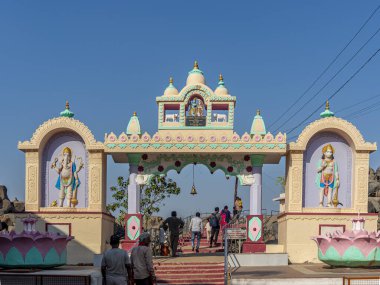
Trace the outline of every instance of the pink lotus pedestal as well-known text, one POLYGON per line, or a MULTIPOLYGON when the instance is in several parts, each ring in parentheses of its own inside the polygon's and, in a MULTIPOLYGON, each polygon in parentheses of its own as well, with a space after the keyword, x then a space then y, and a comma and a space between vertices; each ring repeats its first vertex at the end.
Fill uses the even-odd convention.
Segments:
POLYGON ((312 238, 318 245, 318 256, 320 260, 329 265, 333 266, 356 267, 365 267, 380 266, 380 231, 369 233, 364 229, 364 225, 365 219, 358 216, 358 218, 352 219, 353 228, 344 232, 338 231, 324 235, 320 235, 312 238))
POLYGON ((35 230, 35 224, 38 220, 34 218, 27 218, 23 220, 24 227, 24 231, 18 234, 14 232, 6 233, 0 233, 0 267, 7 268, 50 268, 64 265, 66 264, 67 254, 66 247, 68 242, 74 238, 71 236, 67 236, 56 233, 41 233, 35 230))

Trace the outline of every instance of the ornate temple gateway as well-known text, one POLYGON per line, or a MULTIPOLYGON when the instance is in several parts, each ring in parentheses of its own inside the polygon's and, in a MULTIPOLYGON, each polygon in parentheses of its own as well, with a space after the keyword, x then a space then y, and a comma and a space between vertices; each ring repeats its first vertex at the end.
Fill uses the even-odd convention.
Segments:
POLYGON ((106 156, 111 155, 116 163, 128 163, 130 167, 128 193, 128 213, 126 217, 126 232, 123 248, 130 248, 136 241, 141 232, 140 197, 140 186, 146 184, 154 174, 164 175, 171 170, 179 172, 187 165, 197 163, 203 164, 213 173, 217 170, 223 171, 226 176, 237 176, 241 184, 250 188, 249 214, 247 221, 247 239, 243 246, 243 252, 287 252, 292 262, 316 261, 317 251, 311 237, 336 227, 344 228, 359 211, 366 216, 367 228, 374 231, 376 224, 376 218, 367 213, 367 177, 370 152, 376 150, 376 144, 366 143, 357 129, 346 121, 334 117, 329 108, 321 114, 322 118, 306 127, 296 142, 287 145, 285 133, 272 134, 266 130, 264 121, 259 110, 253 115, 251 130, 239 135, 234 130, 234 121, 236 97, 229 94, 221 74, 215 91, 206 85, 204 74, 195 63, 187 78, 186 84, 179 92, 171 79, 162 96, 156 97, 158 108, 158 132, 150 134, 142 131, 137 114, 133 114, 124 132, 120 134, 110 133, 105 134, 104 142, 97 141, 87 126, 75 119, 67 103, 66 108, 59 117, 48 120, 37 129, 29 141, 19 142, 18 148, 25 153, 26 172, 25 187, 26 211, 38 217, 38 231, 59 232, 76 237, 68 246, 68 263, 92 263, 93 254, 103 252, 113 230, 114 218, 106 212, 106 156), (262 184, 262 168, 264 164, 277 164, 283 156, 287 156, 285 209, 279 218, 279 245, 268 247, 263 242, 263 219, 261 206, 262 184))

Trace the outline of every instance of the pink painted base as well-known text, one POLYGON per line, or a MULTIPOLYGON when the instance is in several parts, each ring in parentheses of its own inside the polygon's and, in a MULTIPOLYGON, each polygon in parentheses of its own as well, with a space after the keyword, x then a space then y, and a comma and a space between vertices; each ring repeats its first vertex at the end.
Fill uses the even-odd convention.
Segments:
POLYGON ((242 253, 258 253, 265 252, 266 250, 266 244, 264 243, 259 243, 261 242, 255 243, 246 241, 246 242, 243 243, 242 253))
POLYGON ((131 249, 136 243, 136 241, 125 240, 121 240, 120 243, 122 249, 127 251, 131 249))

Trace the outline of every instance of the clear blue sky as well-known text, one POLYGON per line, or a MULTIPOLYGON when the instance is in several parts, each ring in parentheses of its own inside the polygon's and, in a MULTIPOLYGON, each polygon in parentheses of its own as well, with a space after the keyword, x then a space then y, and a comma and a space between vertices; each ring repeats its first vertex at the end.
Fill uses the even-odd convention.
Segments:
MULTIPOLYGON (((374 1, 129 1, 9 1, 0 1, 0 95, 1 101, 0 124, 1 143, 0 160, 0 184, 7 185, 11 197, 24 198, 24 154, 17 150, 17 141, 29 139, 36 128, 45 121, 58 115, 64 108, 65 101, 69 100, 76 117, 88 126, 101 142, 107 132, 121 133, 126 127, 132 112, 138 112, 143 130, 153 134, 157 128, 157 108, 154 97, 161 95, 167 85, 169 76, 173 76, 178 89, 184 86, 187 74, 196 58, 205 74, 208 85, 216 87, 218 75, 221 71, 231 94, 237 96, 237 109, 235 129, 240 134, 249 130, 256 108, 260 108, 268 127, 309 86, 356 32, 380 2, 374 1)), ((208 211, 216 205, 232 204, 233 180, 227 181, 221 173, 212 175, 202 166, 196 167, 196 182, 200 195, 194 199, 189 195, 191 184, 191 167, 187 167, 180 175, 171 175, 184 188, 181 195, 168 201, 162 212, 163 216, 175 208, 181 216, 188 216, 193 210, 208 211)), ((331 101, 332 110, 338 110, 379 94, 380 54, 331 101)), ((338 88, 380 45, 379 34, 326 89, 280 130, 287 131, 305 117, 338 88)), ((380 26, 380 12, 378 12, 338 61, 307 96, 314 94, 380 26)), ((271 201, 280 191, 270 178, 284 174, 284 162, 278 166, 264 166, 264 208, 278 209, 271 201)), ((368 141, 380 141, 379 112, 351 119, 368 141)), ((109 158, 108 186, 115 184, 117 176, 128 174, 128 165, 116 165, 109 158)), ((240 188, 238 192, 247 208, 249 188, 240 188)), ((380 155, 377 151, 371 157, 371 167, 380 166, 380 155)), ((299 129, 288 136, 299 134, 299 129)), ((359 106, 348 111, 359 110, 359 106)))

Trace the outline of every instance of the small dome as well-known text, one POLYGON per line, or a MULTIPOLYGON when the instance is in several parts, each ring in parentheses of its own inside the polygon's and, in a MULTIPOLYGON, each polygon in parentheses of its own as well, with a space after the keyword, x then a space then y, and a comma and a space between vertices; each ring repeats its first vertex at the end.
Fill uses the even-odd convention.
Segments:
POLYGON ((199 69, 197 61, 195 61, 193 70, 190 71, 187 78, 186 85, 205 84, 205 79, 203 75, 203 72, 199 69))
POLYGON ((66 117, 70 118, 74 117, 74 113, 70 111, 69 103, 70 102, 66 101, 66 106, 64 111, 60 112, 60 116, 62 117, 66 117))
POLYGON ((221 73, 219 76, 219 81, 218 86, 215 90, 215 92, 214 90, 215 95, 220 96, 228 96, 229 94, 228 95, 228 90, 224 85, 223 77, 221 73))
POLYGON ((252 123, 251 130, 250 134, 253 135, 259 134, 260 135, 265 135, 266 133, 266 129, 264 121, 260 113, 260 110, 257 110, 256 116, 255 116, 253 121, 252 123))
POLYGON ((132 117, 131 117, 126 130, 126 134, 129 135, 135 135, 133 134, 141 135, 141 129, 138 117, 137 116, 136 112, 135 111, 132 117))
POLYGON ((170 77, 169 84, 167 88, 166 88, 164 92, 164 96, 175 96, 179 94, 178 90, 177 90, 173 84, 173 79, 174 78, 170 77))
POLYGON ((325 111, 321 113, 320 114, 321 117, 323 118, 330 117, 334 116, 334 114, 331 110, 330 112, 330 107, 329 102, 327 99, 326 104, 325 111))

